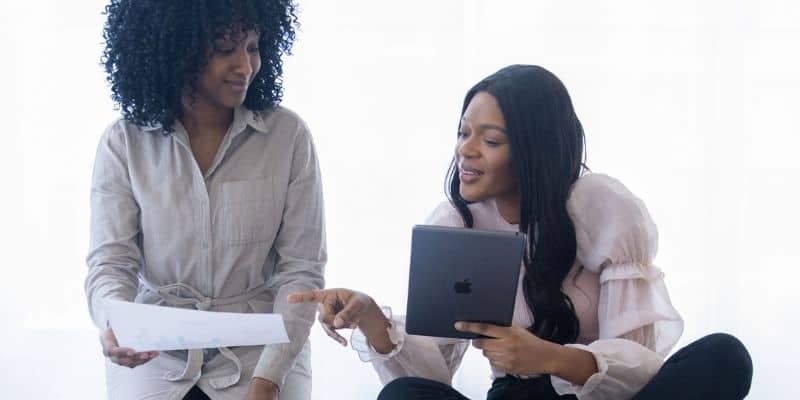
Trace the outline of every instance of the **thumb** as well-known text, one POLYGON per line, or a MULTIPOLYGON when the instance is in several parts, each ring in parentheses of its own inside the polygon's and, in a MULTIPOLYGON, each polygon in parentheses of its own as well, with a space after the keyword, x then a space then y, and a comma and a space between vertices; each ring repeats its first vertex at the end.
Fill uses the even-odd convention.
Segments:
POLYGON ((107 345, 108 346, 118 346, 118 342, 117 341, 114 333, 112 329, 110 328, 109 328, 105 330, 101 336, 103 343, 107 345))
POLYGON ((100 340, 102 351, 105 357, 110 355, 109 351, 114 347, 118 347, 118 345, 114 334, 110 327, 100 334, 100 340))
POLYGON ((334 319, 333 324, 335 328, 351 328, 355 327, 358 323, 361 317, 360 313, 357 311, 359 306, 356 301, 350 300, 339 313, 337 313, 334 319))

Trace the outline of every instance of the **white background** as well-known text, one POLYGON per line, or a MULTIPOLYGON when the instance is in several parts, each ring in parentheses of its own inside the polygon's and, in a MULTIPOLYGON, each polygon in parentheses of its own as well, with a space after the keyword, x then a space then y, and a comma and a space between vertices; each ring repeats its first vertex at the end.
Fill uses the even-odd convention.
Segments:
MULTIPOLYGON (((569 89, 587 135, 589 162, 591 169, 617 177, 645 201, 660 229, 660 252, 655 262, 665 271, 673 302, 687 322, 680 346, 716 330, 734 333, 749 347, 755 364, 752 399, 793 398, 800 394, 796 380, 798 352, 794 334, 800 327, 798 265, 791 252, 798 246, 798 125, 800 82, 800 3, 793 1, 548 1, 410 0, 401 2, 304 0, 295 55, 286 60, 285 104, 305 118, 315 137, 324 177, 330 259, 327 270, 329 287, 346 286, 370 292, 381 304, 404 308, 410 229, 444 199, 443 181, 453 146, 463 93, 478 80, 505 65, 515 63, 540 64, 557 74, 569 89)), ((0 7, 0 100, 2 151, 0 158, 0 253, 3 257, 0 284, 0 398, 104 398, 102 358, 95 331, 88 317, 82 285, 86 267, 89 180, 97 141, 105 126, 116 116, 99 62, 104 1, 4 1, 0 7)), ((315 399, 374 398, 380 387, 374 372, 349 349, 338 348, 316 325, 312 331, 315 399)), ((481 398, 489 384, 487 363, 473 351, 455 379, 455 386, 473 398, 481 398)))

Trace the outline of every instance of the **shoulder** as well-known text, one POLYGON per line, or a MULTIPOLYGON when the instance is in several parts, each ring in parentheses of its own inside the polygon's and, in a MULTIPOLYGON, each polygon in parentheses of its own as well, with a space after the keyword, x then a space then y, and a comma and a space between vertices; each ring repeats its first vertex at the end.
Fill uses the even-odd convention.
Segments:
POLYGON ((587 220, 594 223, 625 223, 636 222, 649 218, 646 207, 642 201, 637 197, 624 185, 620 181, 605 174, 591 173, 578 179, 572 188, 567 203, 567 209, 574 222, 587 220))
POLYGON ((424 222, 429 225, 434 225, 456 227, 463 227, 464 223, 462 218, 458 211, 453 204, 448 201, 444 201, 437 205, 424 222))
POLYGON ((124 117, 120 116, 111 121, 106 127, 104 132, 104 136, 109 136, 118 137, 127 135, 133 132, 138 132, 142 130, 139 126, 125 119, 124 117))
POLYGON ((619 263, 624 262, 647 263, 654 257, 657 245, 657 230, 644 203, 619 181, 607 175, 594 173, 583 176, 574 184, 567 202, 567 210, 574 224, 578 246, 577 256, 587 269, 598 271, 605 262, 619 263))
POLYGON ((629 189, 622 184, 619 180, 605 174, 597 173, 590 173, 579 178, 573 185, 571 190, 570 201, 574 202, 579 201, 591 196, 603 196, 607 198, 628 198, 633 196, 629 189))
POLYGON ((101 137, 100 142, 101 146, 105 145, 114 148, 125 147, 133 140, 135 135, 141 133, 144 129, 120 116, 107 125, 101 137))
POLYGON ((299 139, 310 140, 310 135, 309 130, 305 121, 295 112, 283 106, 279 106, 270 109, 250 111, 250 117, 249 124, 258 131, 265 133, 284 135, 289 135, 299 139))

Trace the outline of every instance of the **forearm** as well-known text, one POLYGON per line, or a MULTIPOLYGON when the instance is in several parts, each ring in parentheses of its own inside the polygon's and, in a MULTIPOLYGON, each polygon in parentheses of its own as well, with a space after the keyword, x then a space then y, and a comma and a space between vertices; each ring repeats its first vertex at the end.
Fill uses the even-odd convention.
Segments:
POLYGON ((597 362, 591 352, 561 345, 555 345, 554 350, 554 354, 549 373, 577 385, 582 385, 594 374, 598 372, 597 362))
POLYGON ((275 301, 273 312, 282 315, 289 340, 289 343, 267 345, 263 350, 256 367, 253 376, 271 381, 279 386, 283 386, 283 381, 294 363, 296 358, 306 344, 311 327, 313 325, 316 308, 313 304, 288 304, 285 299, 288 293, 309 289, 316 290, 322 287, 322 281, 308 280, 304 282, 287 282, 276 291, 275 301))
POLYGON ((137 291, 138 281, 135 276, 133 277, 117 268, 106 267, 91 268, 85 280, 84 285, 89 311, 93 321, 98 328, 103 329, 107 328, 107 316, 104 311, 103 301, 108 298, 126 301, 133 301, 137 291))

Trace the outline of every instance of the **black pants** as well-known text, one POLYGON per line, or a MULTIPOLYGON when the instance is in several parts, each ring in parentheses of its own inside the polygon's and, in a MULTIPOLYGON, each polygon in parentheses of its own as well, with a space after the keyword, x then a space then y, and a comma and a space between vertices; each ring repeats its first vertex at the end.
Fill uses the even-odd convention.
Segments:
POLYGON ((210 398, 196 386, 193 386, 189 392, 184 396, 183 400, 210 400, 210 398))
MULTIPOLYGON (((664 399, 699 400, 736 400, 743 399, 749 391, 752 374, 752 364, 749 354, 740 341, 731 335, 716 333, 702 338, 681 349, 668 359, 654 377, 639 393, 634 396, 632 400, 660 400, 664 399)), ((544 376, 532 379, 520 379, 509 376, 495 379, 487 395, 487 400, 514 399, 545 400, 558 399, 575 399, 575 396, 558 396, 551 386, 549 376, 544 376)), ((386 385, 379 395, 378 400, 437 399, 467 400, 467 398, 448 385, 422 378, 407 377, 395 380, 386 385)))

